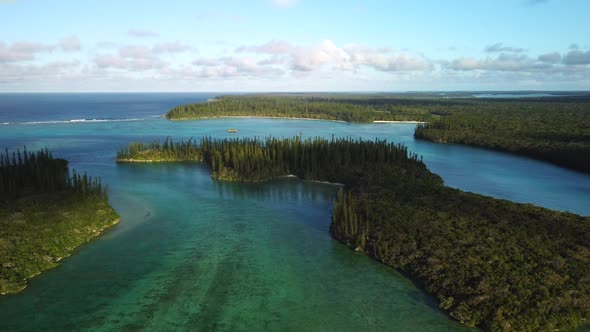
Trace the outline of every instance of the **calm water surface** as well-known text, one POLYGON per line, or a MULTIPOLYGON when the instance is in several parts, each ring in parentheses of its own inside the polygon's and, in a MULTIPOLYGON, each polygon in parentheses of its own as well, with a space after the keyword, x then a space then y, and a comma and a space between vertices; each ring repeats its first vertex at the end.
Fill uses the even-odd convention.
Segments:
POLYGON ((109 183, 112 204, 122 217, 121 223, 96 241, 84 246, 58 268, 32 280, 26 290, 17 295, 0 297, 0 330, 192 330, 283 330, 327 331, 365 330, 432 331, 465 329, 437 309, 436 303, 393 269, 384 266, 333 241, 328 234, 331 203, 337 189, 332 186, 289 179, 260 184, 236 184, 211 180, 208 168, 199 164, 119 165, 114 163, 116 148, 132 141, 170 137, 307 136, 380 138, 404 143, 413 151, 421 154, 431 170, 441 175, 449 186, 497 197, 590 215, 590 176, 528 159, 481 149, 416 141, 412 137, 414 125, 363 125, 321 121, 253 119, 224 119, 172 122, 156 117, 176 104, 208 100, 213 94, 103 95, 0 95, 0 145, 12 148, 25 144, 31 149, 48 146, 57 156, 69 159, 72 167, 100 176, 109 183), (227 128, 239 128, 239 134, 227 134, 227 128))

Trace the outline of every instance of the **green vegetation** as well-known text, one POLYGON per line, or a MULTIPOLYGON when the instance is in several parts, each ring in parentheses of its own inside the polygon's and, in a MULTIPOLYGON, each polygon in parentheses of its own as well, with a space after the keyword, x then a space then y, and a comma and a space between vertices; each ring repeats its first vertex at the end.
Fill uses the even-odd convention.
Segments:
POLYGON ((122 162, 162 162, 185 161, 202 161, 202 156, 201 151, 194 142, 190 138, 188 141, 176 142, 169 138, 166 138, 165 142, 156 141, 149 144, 137 143, 132 143, 124 147, 120 148, 117 154, 117 161, 122 162))
POLYGON ((425 121, 431 119, 432 115, 428 109, 407 105, 395 104, 392 99, 362 96, 336 97, 329 96, 265 95, 248 95, 244 96, 222 96, 206 103, 200 103, 178 106, 166 113, 167 119, 176 120, 234 116, 281 117, 332 120, 369 123, 376 120, 415 121, 425 121))
POLYGON ((550 162, 573 169, 590 172, 590 111, 590 98, 586 96, 510 99, 438 98, 431 94, 377 94, 371 95, 335 94, 311 94, 261 95, 255 94, 242 96, 222 96, 212 101, 175 107, 166 114, 167 119, 176 120, 231 116, 249 116, 303 118, 369 123, 375 121, 425 121, 430 123, 416 127, 415 137, 441 143, 460 143, 506 151, 550 162))
POLYGON ((459 191, 448 187, 424 185, 420 181, 410 185, 396 179, 396 171, 376 171, 364 184, 367 190, 340 191, 335 202, 331 232, 335 238, 411 276, 439 300, 440 307, 460 322, 492 331, 539 331, 572 330, 590 319, 590 219, 578 216, 459 191))
POLYGON ((49 151, 43 150, 35 153, 27 152, 25 147, 24 152, 16 151, 12 155, 7 152, 0 154, 0 294, 19 292, 26 286, 26 279, 54 266, 76 248, 118 221, 118 216, 108 204, 108 188, 102 186, 100 178, 93 178, 85 174, 69 173, 66 160, 53 158, 49 151))
POLYGON ((82 175, 75 172, 70 177, 67 165, 68 161, 61 159, 54 159, 51 153, 47 149, 38 151, 37 153, 28 152, 24 146, 23 153, 20 149, 10 154, 6 148, 5 153, 0 154, 0 200, 15 199, 19 197, 33 194, 46 193, 51 194, 64 191, 74 193, 84 198, 91 196, 106 200, 108 199, 108 189, 102 186, 100 178, 92 178, 85 173, 82 175))
MULTIPOLYGON (((345 187, 338 194, 334 203, 331 233, 339 241, 409 275, 440 301, 440 307, 460 322, 490 330, 522 330, 537 331, 570 330, 582 325, 590 316, 590 220, 573 214, 558 212, 525 204, 518 204, 445 187, 440 177, 430 172, 416 155, 410 154, 405 147, 381 141, 365 141, 346 139, 248 139, 214 140, 205 138, 199 144, 193 143, 185 149, 201 150, 201 160, 211 166, 214 178, 239 181, 262 181, 289 174, 305 179, 344 183, 345 187)), ((134 155, 123 155, 132 159, 134 155)))
POLYGON ((468 111, 454 111, 451 115, 442 117, 427 124, 418 126, 415 133, 415 137, 443 143, 460 143, 511 152, 551 162, 562 166, 590 173, 590 103, 571 102, 567 103, 547 102, 506 102, 493 104, 497 107, 476 108, 468 111))

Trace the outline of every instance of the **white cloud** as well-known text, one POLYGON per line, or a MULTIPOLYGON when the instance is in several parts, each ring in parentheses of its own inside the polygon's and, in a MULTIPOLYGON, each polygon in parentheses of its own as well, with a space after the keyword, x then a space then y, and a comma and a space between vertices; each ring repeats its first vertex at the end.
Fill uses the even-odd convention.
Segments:
POLYGON ((579 50, 575 49, 577 50, 572 50, 567 53, 563 58, 563 63, 567 65, 586 65, 590 64, 590 51, 583 51, 579 50))
POLYGON ((297 46, 287 42, 274 40, 261 45, 240 46, 236 51, 240 53, 254 53, 271 55, 271 57, 260 61, 260 64, 288 64, 291 70, 303 72, 315 71, 325 67, 330 67, 334 69, 347 71, 358 70, 362 67, 369 67, 378 71, 390 72, 399 71, 411 71, 430 70, 434 67, 429 60, 421 56, 413 55, 406 52, 395 52, 387 48, 371 48, 358 45, 339 47, 330 40, 326 40, 319 44, 310 46, 297 46))
POLYGON ((161 69, 170 66, 168 62, 162 60, 160 56, 165 53, 178 53, 188 51, 192 49, 190 46, 177 42, 169 43, 158 43, 152 46, 136 45, 127 45, 119 47, 117 54, 102 54, 95 57, 94 62, 97 67, 104 69, 114 69, 134 71, 134 72, 161 69))
POLYGON ((208 58, 204 58, 196 59, 192 64, 198 68, 189 74, 197 77, 210 78, 215 78, 246 77, 257 77, 262 78, 283 76, 284 72, 282 69, 261 64, 256 59, 248 57, 224 57, 216 59, 208 58))
POLYGON ((135 57, 137 56, 128 57, 120 55, 103 55, 97 56, 94 60, 96 65, 100 68, 105 69, 111 68, 116 69, 132 71, 143 71, 155 69, 160 69, 166 67, 167 63, 157 58, 143 57, 135 57))
POLYGON ((568 52, 563 58, 558 52, 543 54, 535 58, 524 55, 508 54, 501 54, 496 57, 488 57, 484 59, 477 59, 469 57, 458 58, 452 61, 441 61, 441 66, 444 74, 450 75, 454 72, 463 74, 463 78, 479 80, 484 77, 489 78, 491 82, 507 82, 519 80, 529 82, 536 82, 541 85, 563 81, 575 82, 576 81, 588 81, 590 78, 590 52, 586 52, 576 50, 568 52))
POLYGON ((538 60, 543 62, 550 63, 558 63, 560 62, 562 57, 561 56, 558 52, 555 52, 551 53, 543 54, 539 56, 538 55, 538 60))
POLYGON ((160 43, 156 44, 152 47, 152 51, 155 53, 179 53, 189 51, 193 49, 189 45, 183 44, 179 42, 166 42, 164 43, 160 43))
POLYGON ((61 50, 66 52, 79 51, 80 49, 80 42, 78 38, 73 36, 62 39, 54 44, 47 44, 23 41, 15 42, 10 45, 0 42, 0 63, 28 61, 35 60, 38 54, 53 52, 57 50, 61 50))
POLYGON ((501 87, 508 82, 520 88, 579 87, 590 84, 590 52, 579 48, 533 55, 517 51, 502 44, 491 45, 487 48, 502 52, 482 57, 458 57, 454 59, 434 60, 414 52, 355 44, 339 45, 328 39, 315 44, 297 44, 282 40, 272 40, 266 43, 242 46, 216 56, 206 55, 187 61, 187 57, 196 53, 196 48, 178 41, 124 45, 109 43, 99 43, 87 53, 70 53, 81 50, 81 42, 75 35, 52 43, 40 43, 21 41, 12 43, 0 42, 0 90, 32 89, 42 85, 48 89, 58 86, 70 86, 74 89, 82 89, 77 85, 92 82, 105 91, 115 86, 125 88, 126 83, 144 87, 164 88, 181 87, 185 89, 200 86, 205 90, 215 86, 226 86, 230 90, 253 90, 257 87, 264 90, 317 89, 336 90, 345 86, 363 89, 370 87, 374 90, 398 89, 442 88, 501 87), (49 57, 44 54, 54 52, 49 57))
POLYGON ((389 72, 404 71, 431 71, 434 67, 431 61, 421 56, 418 56, 403 52, 399 53, 396 53, 387 48, 377 49, 358 46, 351 46, 344 48, 348 55, 350 64, 357 70, 360 66, 367 66, 379 71, 389 72))
POLYGON ((548 68, 551 66, 545 62, 533 59, 524 55, 502 54, 495 58, 488 58, 479 60, 471 57, 465 57, 456 59, 450 63, 449 68, 462 71, 480 70, 497 71, 535 71, 548 68))
POLYGON ((201 66, 208 67, 217 66, 221 65, 221 61, 217 60, 219 59, 207 58, 201 58, 192 62, 193 65, 197 66, 201 66))
POLYGON ((484 50, 485 52, 492 53, 506 52, 521 53, 526 51, 526 50, 522 48, 510 47, 503 45, 503 43, 495 43, 497 44, 488 45, 484 50))
POLYGON ((291 7, 295 5, 300 1, 297 0, 272 0, 272 3, 277 7, 282 8, 286 8, 291 7))
POLYGON ((235 51, 240 52, 264 53, 269 54, 287 54, 292 52, 295 47, 291 44, 285 41, 274 40, 265 44, 259 45, 241 46, 235 51))
POLYGON ((124 46, 119 49, 119 55, 124 58, 139 59, 144 59, 153 58, 154 56, 151 48, 144 46, 137 46, 132 45, 128 46, 124 46))
POLYGON ((27 50, 23 50, 22 47, 14 44, 10 46, 5 44, 4 42, 0 42, 0 63, 10 62, 14 62, 32 60, 34 57, 35 51, 27 50))
POLYGON ((63 51, 69 52, 78 51, 81 49, 81 43, 78 37, 74 36, 70 36, 62 39, 59 41, 59 45, 63 51))
POLYGON ((145 38, 146 37, 156 37, 159 35, 156 33, 151 31, 145 30, 130 29, 128 32, 128 35, 135 37, 145 38))
POLYGON ((74 72, 78 71, 80 67, 80 60, 73 60, 71 61, 55 61, 40 65, 19 65, 11 64, 2 66, 0 72, 0 80, 5 82, 30 81, 45 79, 44 80, 54 79, 67 76, 74 72))

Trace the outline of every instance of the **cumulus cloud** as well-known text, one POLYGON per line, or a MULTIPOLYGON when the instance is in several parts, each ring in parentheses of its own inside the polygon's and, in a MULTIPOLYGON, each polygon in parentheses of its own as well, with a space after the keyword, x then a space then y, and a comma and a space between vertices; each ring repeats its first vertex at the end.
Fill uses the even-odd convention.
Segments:
POLYGON ((133 57, 127 57, 119 55, 102 55, 95 58, 95 63, 99 68, 104 69, 110 68, 123 70, 134 71, 141 71, 164 68, 167 64, 163 61, 157 58, 152 58, 148 57, 146 58, 131 56, 133 57))
POLYGON ((144 46, 136 46, 132 45, 130 46, 124 46, 119 49, 119 55, 124 58, 139 59, 143 59, 152 58, 155 56, 152 52, 151 48, 144 46))
POLYGON ((571 49, 563 58, 563 63, 567 65, 586 65, 590 64, 590 51, 572 50, 571 49))
POLYGON ((319 44, 310 46, 297 46, 287 42, 274 40, 264 44, 239 47, 236 52, 246 52, 270 55, 271 57, 260 61, 260 64, 286 64, 294 71, 306 72, 315 71, 327 66, 340 70, 357 70, 363 67, 369 67, 379 71, 391 72, 398 71, 406 71, 429 70, 433 68, 432 63, 425 58, 407 53, 396 53, 389 49, 378 49, 356 45, 339 47, 330 40, 326 40, 319 44))
POLYGON ((295 48, 292 44, 285 41, 281 41, 274 40, 265 44, 259 45, 242 46, 236 49, 237 52, 248 52, 257 53, 278 54, 287 54, 291 52, 295 48))
POLYGON ((291 7, 297 4, 298 2, 298 0, 272 0, 272 3, 277 7, 282 8, 286 8, 291 7))
POLYGON ((441 61, 441 66, 443 71, 452 72, 461 72, 468 77, 476 78, 484 76, 493 78, 494 76, 501 77, 497 80, 503 80, 509 75, 536 82, 567 80, 571 81, 580 80, 588 80, 590 77, 590 51, 571 50, 563 56, 557 52, 542 54, 536 57, 530 57, 525 55, 509 53, 503 53, 495 57, 489 57, 482 59, 478 59, 470 57, 463 57, 455 59, 451 61, 441 61))
POLYGON ((217 59, 209 58, 201 58, 192 62, 193 65, 198 66, 204 66, 206 67, 217 66, 221 65, 221 61, 217 59))
POLYGON ((135 71, 143 71, 157 69, 161 69, 169 65, 159 57, 166 53, 178 53, 188 51, 192 49, 190 46, 177 42, 170 43, 158 43, 152 46, 136 45, 126 45, 119 47, 117 54, 104 54, 96 56, 94 61, 98 68, 106 69, 110 68, 117 69, 135 71))
POLYGON ((418 53, 356 44, 339 45, 330 40, 324 40, 315 44, 297 44, 282 40, 272 40, 266 43, 242 46, 218 56, 202 56, 189 61, 181 53, 193 54, 197 49, 179 42, 142 43, 127 45, 101 43, 88 54, 61 54, 63 61, 42 63, 44 59, 54 59, 55 55, 45 58, 42 53, 55 52, 72 52, 81 50, 80 40, 75 36, 70 36, 53 43, 15 42, 10 44, 0 41, 0 84, 13 84, 8 82, 19 82, 32 85, 42 81, 51 86, 50 82, 97 80, 108 80, 119 82, 130 80, 157 82, 164 84, 175 81, 198 82, 227 82, 234 85, 238 82, 274 82, 302 82, 339 82, 344 79, 353 82, 394 82, 409 86, 423 82, 474 82, 485 84, 497 82, 526 82, 543 85, 547 82, 577 82, 573 85, 578 86, 590 80, 590 51, 578 48, 566 49, 562 52, 551 52, 533 55, 522 49, 511 47, 498 43, 488 46, 489 52, 482 57, 460 57, 442 60, 430 59, 418 53), (74 59, 82 56, 87 58, 74 59))
POLYGON ((496 44, 489 45, 485 47, 484 51, 488 53, 510 52, 518 53, 525 52, 526 50, 522 48, 509 47, 504 45, 502 44, 504 43, 494 43, 496 44))
POLYGON ((192 49, 189 45, 183 44, 179 42, 170 42, 166 43, 160 43, 156 44, 152 47, 152 51, 155 53, 179 53, 188 51, 192 49))
POLYGON ((59 45, 62 50, 67 52, 78 51, 81 49, 81 43, 77 36, 71 36, 62 39, 59 41, 59 45))
POLYGON ((531 58, 523 55, 505 54, 504 53, 495 58, 477 59, 470 57, 464 57, 456 59, 450 63, 449 68, 462 71, 482 70, 493 71, 526 71, 537 70, 545 68, 548 68, 549 64, 531 58))
POLYGON ((0 63, 12 62, 29 61, 34 60, 37 54, 53 52, 59 50, 69 52, 80 50, 80 42, 78 38, 73 36, 62 39, 54 44, 47 44, 32 42, 21 41, 10 44, 5 44, 4 42, 0 42, 0 63))
POLYGON ((7 45, 3 42, 0 42, 0 63, 11 62, 25 61, 33 59, 35 53, 39 52, 38 47, 34 47, 31 44, 27 45, 20 43, 16 43, 11 45, 7 45))
POLYGON ((352 65, 356 70, 360 66, 367 66, 379 71, 389 72, 404 71, 427 71, 433 69, 433 64, 428 60, 422 56, 418 56, 403 52, 401 53, 395 53, 388 49, 376 49, 358 46, 344 47, 348 57, 348 64, 352 65))
POLYGON ((127 45, 119 48, 117 54, 105 54, 95 57, 94 61, 98 68, 105 69, 109 68, 133 71, 142 71, 163 68, 166 64, 153 53, 151 47, 143 46, 127 45))
POLYGON ((240 57, 230 56, 216 59, 208 58, 204 58, 196 59, 192 64, 198 68, 190 73, 191 75, 204 78, 218 78, 241 77, 277 77, 283 75, 284 71, 282 69, 261 64, 256 59, 248 57, 240 57))
POLYGON ((551 53, 543 54, 539 56, 538 55, 538 60, 543 62, 555 64, 555 63, 559 63, 561 60, 561 56, 558 52, 555 52, 551 53))
POLYGON ((135 37, 145 38, 146 37, 156 37, 159 35, 156 33, 151 31, 145 30, 130 29, 129 31, 128 29, 128 35, 135 37))
POLYGON ((0 74, 0 80, 7 82, 46 79, 53 79, 67 76, 76 71, 80 68, 80 60, 72 60, 70 61, 55 61, 40 65, 25 65, 7 64, 1 67, 0 74))

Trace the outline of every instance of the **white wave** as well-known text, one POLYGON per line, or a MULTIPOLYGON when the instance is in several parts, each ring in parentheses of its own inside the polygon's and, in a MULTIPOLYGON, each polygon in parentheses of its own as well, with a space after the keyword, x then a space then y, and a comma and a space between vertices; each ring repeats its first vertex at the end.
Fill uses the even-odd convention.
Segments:
MULTIPOLYGON (((86 123, 109 122, 120 122, 139 121, 146 120, 143 118, 125 118, 121 119, 82 119, 60 120, 38 121, 23 122, 19 124, 29 125, 52 124, 63 124, 82 123, 86 123)), ((9 123, 4 123, 7 124, 9 123)))
POLYGON ((2 123, 2 125, 8 125, 11 123, 9 122, 6 122, 2 123))

